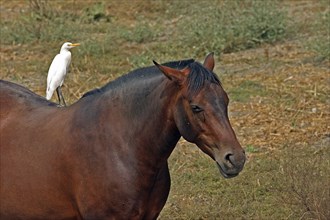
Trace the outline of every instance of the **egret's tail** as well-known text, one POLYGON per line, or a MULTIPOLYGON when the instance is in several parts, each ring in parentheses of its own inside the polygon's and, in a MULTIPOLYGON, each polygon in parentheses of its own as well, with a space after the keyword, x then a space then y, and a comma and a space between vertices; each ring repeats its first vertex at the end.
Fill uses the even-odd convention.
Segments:
POLYGON ((49 88, 47 88, 46 93, 46 99, 49 100, 50 100, 52 96, 54 91, 49 88))

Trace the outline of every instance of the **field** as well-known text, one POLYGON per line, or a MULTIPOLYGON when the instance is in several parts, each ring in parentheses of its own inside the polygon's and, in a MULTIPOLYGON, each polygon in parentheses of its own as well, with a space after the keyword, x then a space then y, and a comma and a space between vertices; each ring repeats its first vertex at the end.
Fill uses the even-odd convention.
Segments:
MULTIPOLYGON (((68 103, 74 103, 84 93, 136 68, 152 65, 152 59, 161 62, 190 58, 202 61, 208 52, 215 51, 216 61, 215 70, 230 98, 229 117, 240 142, 246 151, 248 159, 244 169, 238 177, 231 179, 222 179, 214 162, 191 143, 181 140, 169 159, 172 184, 170 195, 159 219, 299 219, 330 219, 330 28, 330 4, 328 0, 283 1, 261 0, 184 0, 180 1, 150 0, 123 0, 95 1, 91 0, 53 1, 32 0, 28 1, 0 0, 0 59, 0 79, 19 83, 44 97, 47 73, 51 61, 64 41, 78 42, 82 45, 72 50, 73 58, 70 72, 66 78, 62 91, 68 103)), ((53 101, 58 101, 54 95, 53 101)))

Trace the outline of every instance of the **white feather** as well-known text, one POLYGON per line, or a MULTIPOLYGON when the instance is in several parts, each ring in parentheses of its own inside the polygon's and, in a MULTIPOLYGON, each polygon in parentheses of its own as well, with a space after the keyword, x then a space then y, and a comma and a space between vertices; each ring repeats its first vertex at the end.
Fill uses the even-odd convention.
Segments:
POLYGON ((62 86, 66 75, 68 73, 70 64, 71 62, 71 53, 69 50, 74 47, 80 45, 78 44, 74 44, 67 42, 63 44, 61 48, 60 53, 55 56, 50 66, 48 73, 47 79, 46 100, 50 100, 54 92, 58 87, 62 86))

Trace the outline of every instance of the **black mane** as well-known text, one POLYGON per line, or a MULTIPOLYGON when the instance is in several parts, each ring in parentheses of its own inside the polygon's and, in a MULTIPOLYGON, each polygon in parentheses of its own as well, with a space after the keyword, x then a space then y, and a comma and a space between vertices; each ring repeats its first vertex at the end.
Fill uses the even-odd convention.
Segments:
POLYGON ((193 62, 188 65, 188 67, 191 70, 188 76, 187 82, 188 86, 188 91, 190 94, 194 94, 198 93, 203 86, 204 86, 205 82, 208 82, 217 84, 221 86, 221 83, 218 77, 211 71, 207 69, 201 64, 197 62, 193 62))
MULTIPOLYGON (((220 84, 218 77, 211 71, 207 70, 201 63, 196 62, 192 59, 186 59, 188 60, 174 61, 161 64, 169 67, 178 69, 182 69, 188 66, 192 70, 188 76, 188 88, 190 92, 195 93, 199 91, 203 86, 206 81, 213 83, 220 84)), ((81 98, 92 95, 101 93, 110 89, 114 89, 126 83, 125 82, 131 81, 136 79, 140 79, 144 77, 153 76, 157 73, 161 74, 161 71, 155 66, 146 67, 137 69, 132 71, 127 74, 122 76, 100 88, 97 88, 86 93, 81 98)))

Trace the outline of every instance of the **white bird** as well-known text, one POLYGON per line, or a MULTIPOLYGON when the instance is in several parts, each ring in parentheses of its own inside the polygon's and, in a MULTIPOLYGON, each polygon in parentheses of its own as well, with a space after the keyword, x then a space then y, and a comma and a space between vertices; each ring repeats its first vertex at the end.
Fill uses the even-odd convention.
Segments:
POLYGON ((62 94, 61 87, 63 85, 64 79, 66 75, 68 72, 71 61, 71 53, 69 50, 72 48, 80 45, 79 43, 75 43, 75 44, 68 42, 67 42, 63 44, 61 48, 60 53, 55 56, 49 68, 47 79, 47 83, 46 98, 48 100, 50 100, 55 90, 56 90, 58 96, 59 102, 60 105, 62 100, 64 104, 65 107, 67 105, 66 104, 62 94))

